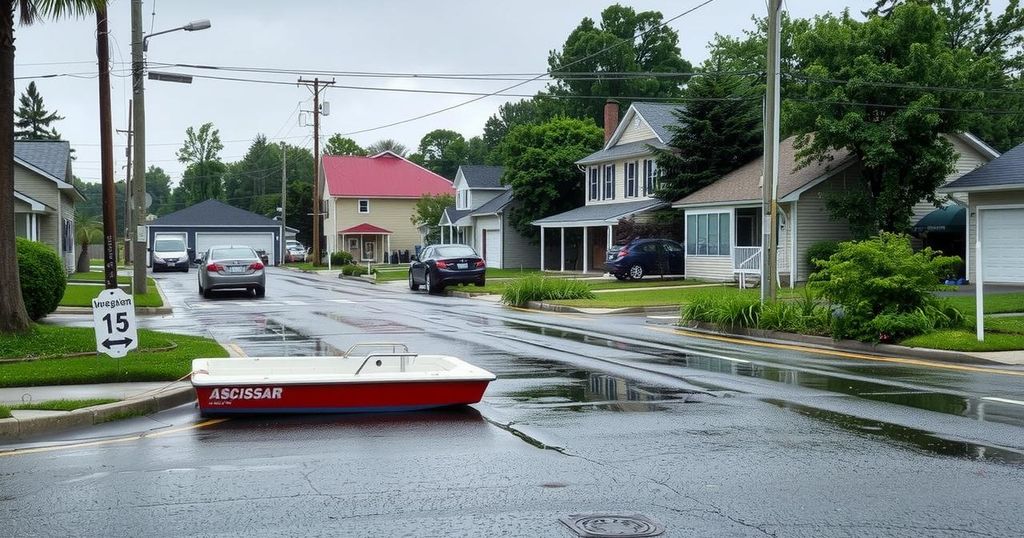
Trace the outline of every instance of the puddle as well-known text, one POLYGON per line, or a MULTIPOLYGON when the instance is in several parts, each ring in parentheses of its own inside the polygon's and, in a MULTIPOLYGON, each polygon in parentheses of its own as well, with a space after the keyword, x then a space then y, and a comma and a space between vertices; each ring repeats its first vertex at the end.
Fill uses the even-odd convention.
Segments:
MULTIPOLYGON (((230 334, 230 340, 236 343, 251 357, 341 355, 341 351, 317 338, 312 338, 302 335, 279 323, 269 319, 262 318, 252 323, 235 327, 237 332, 230 334)), ((210 331, 226 332, 222 327, 210 331)))
POLYGON ((367 333, 385 334, 394 333, 422 333, 424 329, 388 320, 369 318, 362 316, 347 316, 332 312, 315 312, 315 314, 347 325, 361 330, 367 333))
POLYGON ((1024 465, 1024 454, 1013 450, 942 438, 929 432, 903 426, 885 423, 844 414, 773 399, 764 399, 765 402, 842 428, 865 436, 879 437, 918 449, 931 454, 1006 464, 1024 465))

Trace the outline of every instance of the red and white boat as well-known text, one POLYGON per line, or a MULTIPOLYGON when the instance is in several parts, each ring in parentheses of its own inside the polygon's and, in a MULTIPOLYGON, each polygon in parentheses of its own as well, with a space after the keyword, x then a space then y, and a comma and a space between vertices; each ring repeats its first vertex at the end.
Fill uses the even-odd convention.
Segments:
POLYGON ((194 359, 192 365, 191 381, 197 393, 200 412, 204 415, 246 414, 395 412, 479 403, 488 384, 497 376, 452 356, 411 354, 403 344, 358 344, 341 357, 289 357, 194 359), (353 356, 351 352, 358 348, 377 348, 392 347, 391 352, 353 356))

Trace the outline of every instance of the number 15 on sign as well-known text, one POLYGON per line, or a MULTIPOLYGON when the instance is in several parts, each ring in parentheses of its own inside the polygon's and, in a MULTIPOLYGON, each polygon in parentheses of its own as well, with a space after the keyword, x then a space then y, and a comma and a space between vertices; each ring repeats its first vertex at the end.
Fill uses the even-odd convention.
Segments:
POLYGON ((138 347, 138 339, 133 298, 121 289, 105 289, 92 301, 97 351, 116 358, 125 356, 127 352, 138 347))

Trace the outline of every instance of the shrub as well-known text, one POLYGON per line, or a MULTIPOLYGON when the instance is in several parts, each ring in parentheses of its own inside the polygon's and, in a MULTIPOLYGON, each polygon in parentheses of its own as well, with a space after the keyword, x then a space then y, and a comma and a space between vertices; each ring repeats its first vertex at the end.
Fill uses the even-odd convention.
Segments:
POLYGON ((64 294, 67 281, 67 276, 60 258, 54 250, 45 244, 17 237, 16 248, 21 290, 29 318, 36 320, 55 310, 64 294))
POLYGON ((840 242, 826 240, 814 243, 808 248, 807 255, 807 262, 813 272, 817 269, 819 261, 826 261, 839 250, 840 242))
POLYGON ((360 265, 348 264, 350 265, 342 265, 340 270, 343 275, 348 276, 361 276, 369 274, 376 274, 378 270, 373 269, 368 272, 367 267, 360 265))
POLYGON ((951 319, 963 316, 948 313, 950 306, 939 308, 931 292, 941 288, 940 278, 959 262, 959 258, 942 256, 928 248, 914 253, 908 236, 890 233, 884 233, 871 239, 857 242, 844 242, 831 258, 818 263, 820 270, 809 277, 809 285, 819 290, 823 298, 833 306, 834 318, 831 324, 833 337, 872 340, 882 335, 878 327, 886 327, 888 331, 901 331, 920 330, 923 326, 917 317, 907 318, 900 315, 917 316, 918 311, 940 312, 951 319), (875 323, 875 317, 888 316, 875 323))
POLYGON ((870 325, 878 336, 880 342, 892 342, 931 331, 934 327, 933 323, 920 308, 913 312, 907 313, 897 313, 893 314, 887 313, 880 314, 870 321, 870 325))
POLYGON ((581 280, 554 278, 550 278, 538 275, 530 275, 507 283, 502 294, 502 303, 509 305, 524 305, 531 301, 591 299, 595 296, 589 284, 581 280))
POLYGON ((760 315, 761 305, 758 297, 732 292, 719 291, 695 295, 690 301, 681 308, 681 318, 685 321, 696 321, 730 327, 756 327, 760 315))
POLYGON ((353 263, 353 256, 350 252, 344 251, 339 251, 330 253, 330 258, 332 265, 345 266, 353 263))

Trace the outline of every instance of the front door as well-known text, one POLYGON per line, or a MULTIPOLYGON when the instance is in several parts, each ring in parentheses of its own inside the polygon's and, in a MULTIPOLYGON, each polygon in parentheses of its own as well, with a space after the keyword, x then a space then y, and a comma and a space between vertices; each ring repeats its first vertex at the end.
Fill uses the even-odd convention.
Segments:
POLYGON ((360 240, 357 236, 348 238, 347 250, 352 256, 352 260, 359 260, 361 255, 360 248, 360 240))

